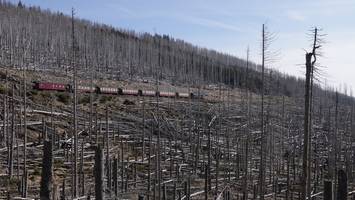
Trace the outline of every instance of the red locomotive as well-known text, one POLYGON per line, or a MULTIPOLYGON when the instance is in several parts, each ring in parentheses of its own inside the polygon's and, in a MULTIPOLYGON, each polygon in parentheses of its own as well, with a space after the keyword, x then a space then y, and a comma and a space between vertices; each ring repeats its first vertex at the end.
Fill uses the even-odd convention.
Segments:
POLYGON ((34 86, 35 89, 40 90, 46 90, 63 91, 67 91, 68 89, 68 85, 63 84, 59 83, 40 82, 36 82, 34 86))

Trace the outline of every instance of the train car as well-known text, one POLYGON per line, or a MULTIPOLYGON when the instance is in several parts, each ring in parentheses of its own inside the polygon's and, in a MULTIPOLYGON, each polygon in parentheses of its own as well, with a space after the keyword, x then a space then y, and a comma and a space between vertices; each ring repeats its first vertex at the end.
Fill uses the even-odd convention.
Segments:
POLYGON ((140 90, 136 90, 122 89, 122 95, 130 95, 137 96, 142 95, 142 91, 140 90))
MULTIPOLYGON (((82 93, 87 93, 94 92, 100 94, 122 95, 143 96, 154 97, 156 96, 170 98, 187 98, 202 99, 204 95, 204 94, 200 92, 196 93, 197 92, 189 93, 167 92, 162 91, 144 90, 121 89, 121 88, 99 87, 98 86, 94 87, 79 85, 77 87, 77 91, 81 92, 82 93)), ((73 88, 72 85, 68 84, 57 83, 45 82, 34 82, 34 84, 33 88, 38 90, 57 91, 62 91, 73 92, 73 88)))
POLYGON ((171 98, 176 97, 176 93, 174 92, 159 92, 159 96, 162 97, 170 97, 171 98))
POLYGON ((41 90, 59 91, 66 91, 68 87, 67 86, 66 84, 58 83, 42 82, 36 82, 34 86, 34 89, 41 90))
POLYGON ((199 92, 197 93, 190 93, 191 97, 191 98, 198 99, 204 99, 202 98, 206 95, 203 93, 199 92))
POLYGON ((178 97, 181 98, 190 98, 191 97, 190 93, 178 93, 178 97))
POLYGON ((156 91, 148 90, 143 90, 142 92, 142 96, 147 96, 152 97, 157 96, 157 92, 156 91))
POLYGON ((97 92, 100 94, 110 94, 115 95, 119 94, 119 89, 117 88, 99 87, 97 87, 97 92))
POLYGON ((79 92, 86 93, 96 92, 96 87, 84 86, 79 85, 78 87, 77 85, 77 89, 79 92))

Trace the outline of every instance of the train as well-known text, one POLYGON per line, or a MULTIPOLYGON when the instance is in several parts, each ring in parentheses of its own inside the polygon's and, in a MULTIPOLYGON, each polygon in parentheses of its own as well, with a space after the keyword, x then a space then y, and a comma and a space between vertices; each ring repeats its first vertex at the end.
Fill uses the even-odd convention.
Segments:
MULTIPOLYGON (((176 92, 157 91, 151 90, 129 89, 119 88, 105 87, 93 86, 95 87, 81 85, 77 85, 77 92, 82 93, 91 93, 111 95, 121 95, 140 96, 155 97, 160 96, 158 97, 175 98, 181 98, 202 99, 203 95, 199 93, 195 93, 191 92, 190 93, 176 92)), ((43 91, 49 91, 68 92, 72 93, 74 91, 74 87, 70 84, 57 83, 47 82, 34 82, 33 89, 43 91)))

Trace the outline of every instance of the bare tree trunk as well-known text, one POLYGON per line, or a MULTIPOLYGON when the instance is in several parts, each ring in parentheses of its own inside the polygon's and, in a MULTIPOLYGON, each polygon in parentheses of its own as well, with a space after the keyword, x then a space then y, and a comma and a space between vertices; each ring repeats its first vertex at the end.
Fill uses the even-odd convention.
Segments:
POLYGON ((208 162, 207 167, 208 165, 207 173, 208 173, 207 177, 208 181, 208 191, 211 191, 212 186, 211 185, 211 158, 212 143, 211 140, 211 131, 209 126, 208 128, 208 146, 207 144, 208 148, 208 162))
POLYGON ((2 130, 1 141, 0 145, 3 146, 6 144, 6 136, 7 134, 6 129, 7 109, 7 93, 8 77, 7 79, 8 73, 6 69, 5 76, 4 92, 3 97, 3 126, 2 130))
POLYGON ((143 96, 142 100, 142 104, 143 120, 142 136, 142 162, 144 162, 145 152, 145 105, 144 96, 143 96))
POLYGON ((84 165, 84 139, 82 139, 81 148, 80 166, 80 177, 81 191, 81 195, 85 195, 85 182, 84 165))
MULTIPOLYGON (((91 143, 92 138, 93 130, 92 131, 93 123, 93 90, 94 86, 93 81, 93 70, 94 66, 92 65, 90 68, 90 114, 89 121, 90 119, 89 126, 89 138, 91 143)), ((87 66, 87 57, 86 53, 87 49, 86 43, 87 45, 86 37, 85 38, 85 63, 87 66)), ((84 35, 86 36, 86 34, 84 35)))
MULTIPOLYGON (((251 117, 251 109, 250 111, 251 105, 251 93, 250 95, 248 91, 247 94, 247 99, 248 97, 247 103, 248 101, 247 108, 247 113, 248 117, 247 126, 247 135, 245 149, 245 170, 243 188, 243 200, 249 199, 248 198, 248 170, 249 164, 248 166, 249 160, 249 142, 250 138, 249 137, 250 133, 251 117)), ((249 52, 248 50, 248 54, 249 56, 249 52)))
POLYGON ((95 108, 95 144, 98 145, 100 144, 98 144, 99 142, 99 130, 101 134, 101 124, 102 123, 98 124, 98 116, 97 105, 95 108))
POLYGON ((303 159, 303 170, 301 187, 302 191, 302 199, 304 200, 306 199, 307 189, 308 166, 309 164, 309 131, 310 125, 309 127, 310 115, 310 78, 312 67, 311 62, 312 54, 307 52, 306 57, 306 72, 305 93, 305 105, 304 124, 304 128, 303 159))
POLYGON ((208 200, 208 167, 206 163, 205 166, 205 180, 204 195, 204 200, 208 200))
POLYGON ((305 93, 305 105, 304 107, 305 111, 304 118, 304 122, 303 155, 303 162, 302 167, 303 171, 301 181, 301 200, 305 200, 308 194, 309 199, 311 195, 310 162, 310 153, 311 143, 310 141, 311 137, 310 133, 311 127, 311 111, 312 95, 311 91, 312 87, 312 74, 313 70, 316 60, 316 49, 321 47, 316 44, 318 44, 317 33, 317 28, 315 28, 314 33, 314 39, 313 48, 311 53, 306 53, 306 70, 305 93))
POLYGON ((110 169, 110 162, 109 141, 109 129, 108 108, 106 105, 106 113, 105 117, 106 121, 105 139, 106 153, 106 166, 107 186, 108 190, 111 190, 110 169))
POLYGON ((73 181, 73 197, 77 197, 78 195, 78 179, 77 174, 78 174, 77 170, 78 166, 77 160, 78 156, 78 146, 77 125, 77 84, 76 77, 77 69, 75 61, 76 53, 75 35, 74 24, 74 9, 72 9, 72 58, 73 78, 73 88, 74 92, 73 105, 73 126, 74 146, 74 158, 73 181))
POLYGON ((103 161, 104 157, 103 152, 100 146, 97 146, 95 153, 95 175, 95 198, 98 200, 103 200, 105 199, 104 192, 104 188, 103 184, 104 180, 104 163, 103 161))
POLYGON ((347 188, 347 177, 345 171, 341 169, 341 170, 338 171, 338 179, 337 196, 337 200, 346 200, 348 195, 347 188))
POLYGON ((60 200, 66 200, 66 189, 65 178, 63 178, 62 183, 62 189, 60 197, 60 200))
POLYGON ((118 194, 118 185, 119 187, 118 182, 118 166, 119 168, 118 159, 116 158, 114 158, 113 169, 113 175, 114 189, 114 193, 116 197, 118 194))
POLYGON ((215 189, 216 187, 215 191, 216 189, 216 194, 218 194, 219 188, 219 181, 218 183, 219 175, 219 171, 220 165, 219 167, 220 163, 220 152, 219 148, 217 148, 216 157, 216 173, 215 178, 216 182, 216 186, 215 189))
POLYGON ((43 154, 42 171, 40 189, 40 196, 41 200, 49 200, 52 196, 52 183, 53 185, 52 178, 52 170, 53 172, 52 165, 53 161, 52 148, 52 142, 47 140, 45 142, 44 140, 43 154))
MULTIPOLYGON (((20 180, 20 157, 19 148, 20 150, 19 145, 19 140, 18 140, 20 136, 19 135, 21 130, 22 124, 21 110, 20 108, 19 118, 20 118, 19 122, 20 126, 17 126, 17 129, 15 133, 16 149, 16 165, 17 165, 16 169, 17 179, 20 180)), ((20 191, 21 193, 21 190, 20 191)))
POLYGON ((152 147, 152 136, 153 128, 151 132, 149 135, 149 141, 148 158, 148 170, 147 168, 148 175, 147 180, 148 178, 147 183, 147 199, 149 200, 150 198, 151 182, 151 155, 152 151, 151 153, 152 147))
POLYGON ((286 168, 287 166, 287 175, 286 190, 286 200, 288 200, 290 196, 290 156, 287 150, 286 154, 287 152, 286 160, 287 164, 286 168))
POLYGON ((331 200, 335 199, 333 197, 333 191, 334 187, 333 186, 333 182, 330 180, 325 180, 324 183, 324 197, 323 195, 324 200, 331 200))
POLYGON ((264 188, 265 183, 265 178, 264 174, 265 170, 264 159, 264 139, 265 135, 264 122, 264 83, 265 85, 264 78, 265 58, 265 28, 263 23, 262 34, 262 79, 261 98, 261 137, 260 154, 261 158, 260 159, 259 180, 259 187, 260 185, 259 191, 259 195, 261 200, 263 200, 265 191, 264 188))
POLYGON ((27 196, 27 155, 27 96, 26 77, 26 69, 24 66, 23 73, 23 112, 24 110, 23 117, 24 122, 23 131, 23 139, 24 137, 23 146, 24 146, 23 151, 23 176, 24 174, 23 180, 24 180, 22 193, 22 197, 26 198, 27 196))
POLYGON ((8 169, 9 177, 11 178, 13 175, 13 164, 14 144, 15 126, 15 116, 14 99, 14 85, 12 85, 12 90, 11 107, 11 134, 9 140, 9 149, 8 154, 9 152, 8 163, 8 169))
POLYGON ((121 192, 125 191, 124 190, 124 170, 125 172, 124 167, 124 157, 123 146, 123 142, 121 138, 121 192))

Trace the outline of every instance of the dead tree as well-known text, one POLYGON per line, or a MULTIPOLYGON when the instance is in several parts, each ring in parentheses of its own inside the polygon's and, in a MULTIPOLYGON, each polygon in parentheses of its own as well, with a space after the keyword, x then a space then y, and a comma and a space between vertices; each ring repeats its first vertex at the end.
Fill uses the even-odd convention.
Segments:
MULTIPOLYGON (((23 64, 23 109, 23 124, 24 122, 23 129, 23 141, 24 145, 23 152, 23 182, 22 197, 26 198, 27 196, 27 187, 28 189, 27 182, 27 90, 26 71, 26 65, 24 61, 23 64)), ((24 53, 23 61, 24 59, 25 61, 27 51, 27 49, 24 53)), ((28 46, 31 45, 31 40, 28 45, 28 46)))
POLYGON ((151 162, 152 146, 152 140, 153 128, 152 128, 150 133, 149 136, 148 157, 148 167, 147 171, 148 175, 147 180, 147 199, 149 200, 150 198, 151 182, 152 182, 151 179, 151 164, 152 160, 151 162))
POLYGON ((76 44, 75 39, 74 18, 74 9, 72 9, 72 14, 71 18, 72 22, 72 58, 73 78, 73 88, 74 92, 73 103, 73 128, 74 144, 73 149, 74 147, 74 153, 73 157, 74 161, 73 174, 73 197, 77 197, 78 193, 78 176, 77 178, 78 172, 78 165, 77 161, 78 155, 78 146, 77 125, 77 83, 76 79, 77 73, 77 69, 75 61, 76 55, 76 44))
POLYGON ((348 193, 347 190, 347 177, 345 171, 341 169, 341 170, 338 171, 338 179, 337 196, 337 200, 346 200, 347 198, 348 193))
POLYGON ((261 158, 260 159, 259 178, 259 195, 261 200, 263 200, 265 191, 264 187, 265 183, 265 177, 264 172, 265 174, 264 155, 264 140, 265 136, 264 121, 264 88, 265 82, 264 84, 265 58, 265 54, 266 48, 265 44, 266 40, 265 30, 265 26, 263 23, 262 30, 262 64, 261 91, 261 135, 260 154, 261 158))
MULTIPOLYGON (((21 130, 22 120, 21 113, 17 114, 20 115, 19 118, 19 122, 20 126, 16 126, 17 128, 15 136, 16 146, 16 166, 17 164, 16 171, 17 179, 20 180, 20 155, 19 150, 20 152, 19 147, 19 140, 18 140, 20 136, 19 135, 21 130)), ((21 189, 20 187, 20 191, 21 193, 21 189)))
MULTIPOLYGON (((94 66, 92 64, 90 67, 90 101, 90 108, 89 125, 89 136, 90 142, 91 142, 93 131, 93 97, 93 87, 94 89, 93 74, 94 73, 93 70, 94 66)), ((88 66, 87 46, 87 28, 85 28, 85 62, 86 70, 88 66)))
POLYGON ((142 132, 142 162, 144 161, 145 153, 145 106, 144 95, 142 98, 142 111, 143 115, 142 120, 143 125, 142 132))
MULTIPOLYGON (((246 131, 247 131, 246 135, 247 135, 245 147, 245 164, 243 186, 243 200, 246 200, 248 196, 248 170, 249 164, 248 166, 249 156, 249 147, 250 133, 251 127, 250 129, 251 123, 251 108, 252 94, 251 94, 247 91, 246 90, 247 102, 247 124, 246 131)), ((247 65, 248 67, 249 53, 249 49, 248 47, 247 56, 247 65)), ((245 80, 248 82, 248 79, 245 80)), ((248 83, 245 84, 248 85, 248 83)))
POLYGON ((119 186, 118 181, 118 171, 119 165, 118 160, 115 156, 113 166, 113 177, 114 195, 117 196, 118 194, 118 190, 119 186))
POLYGON ((326 200, 331 200, 335 199, 333 197, 333 182, 330 180, 325 180, 324 183, 324 192, 323 199, 326 200))
POLYGON ((3 130, 1 138, 1 145, 5 145, 7 136, 7 126, 6 122, 7 118, 7 97, 8 77, 8 73, 6 69, 5 76, 5 85, 3 97, 3 130))
POLYGON ((52 142, 47 140, 45 142, 44 140, 43 153, 42 170, 40 188, 40 199, 43 200, 47 200, 51 199, 52 195, 52 170, 53 172, 52 165, 53 161, 52 148, 52 142))
POLYGON ((212 162, 211 157, 212 157, 211 153, 212 147, 211 134, 210 125, 208 125, 208 142, 207 146, 208 152, 208 160, 207 167, 208 165, 207 172, 207 180, 208 184, 207 182, 208 188, 207 186, 207 191, 211 191, 212 187, 211 180, 211 166, 212 162))
POLYGON ((63 178, 62 183, 62 189, 60 197, 60 200, 65 200, 66 198, 66 189, 65 178, 63 178))
POLYGON ((84 164, 84 139, 82 139, 81 148, 80 165, 80 175, 79 179, 80 177, 81 191, 81 195, 85 195, 85 181, 84 164))
POLYGON ((311 118, 311 100, 312 98, 311 93, 313 73, 315 64, 317 60, 318 55, 317 50, 321 47, 319 43, 318 34, 318 29, 315 27, 314 32, 313 47, 311 52, 306 53, 306 70, 305 91, 304 122, 303 153, 302 173, 301 184, 301 200, 305 200, 308 193, 308 198, 310 199, 311 190, 310 185, 311 187, 310 170, 310 145, 311 145, 310 141, 311 135, 310 136, 311 122, 310 124, 311 118))
POLYGON ((98 146, 96 147, 95 156, 95 165, 94 169, 95 181, 95 198, 98 200, 103 200, 105 199, 104 192, 104 160, 103 162, 104 157, 103 152, 100 146, 98 146))
POLYGON ((335 129, 333 134, 332 145, 333 149, 333 153, 332 157, 333 161, 332 172, 331 172, 333 179, 334 182, 336 182, 336 179, 338 171, 338 163, 337 165, 338 159, 339 148, 338 143, 338 124, 339 106, 339 95, 337 90, 335 93, 335 117, 334 122, 335 120, 334 129, 335 129))
MULTIPOLYGON (((208 167, 206 163, 204 166, 205 167, 204 172, 205 170, 205 179, 204 194, 204 199, 207 200, 208 200, 208 167)), ((175 185, 176 187, 176 182, 175 185)))
POLYGON ((125 191, 124 190, 124 174, 125 170, 124 159, 124 153, 123 149, 124 151, 123 144, 123 140, 122 138, 120 143, 121 147, 121 160, 120 158, 121 164, 121 192, 125 191))
POLYGON ((108 112, 108 107, 106 104, 106 108, 105 121, 106 121, 105 126, 106 124, 105 131, 105 138, 103 139, 105 147, 106 147, 106 157, 105 162, 106 170, 107 184, 107 188, 110 192, 111 190, 112 183, 111 174, 111 165, 109 147, 109 123, 108 112))
POLYGON ((10 108, 11 114, 11 130, 9 140, 9 149, 8 154, 9 152, 8 161, 8 169, 9 177, 11 178, 13 175, 13 166, 14 144, 15 126, 15 117, 14 94, 14 85, 12 85, 12 95, 10 108))
POLYGON ((216 169, 215 177, 216 181, 216 185, 215 188, 216 190, 216 194, 218 194, 219 187, 219 183, 218 181, 219 177, 220 165, 220 161, 221 153, 219 148, 218 146, 215 154, 216 164, 215 168, 216 167, 215 171, 216 169))
MULTIPOLYGON (((157 134, 157 144, 156 165, 156 177, 158 185, 158 198, 161 199, 161 176, 162 176, 161 172, 161 168, 160 164, 161 160, 161 136, 160 125, 160 121, 157 117, 156 121, 156 125, 158 133, 157 134)), ((159 80, 158 69, 159 67, 161 71, 161 55, 159 50, 158 55, 158 64, 156 68, 156 89, 156 93, 158 94, 159 88, 159 80)), ((159 113, 159 96, 160 95, 156 95, 156 113, 159 113)))

